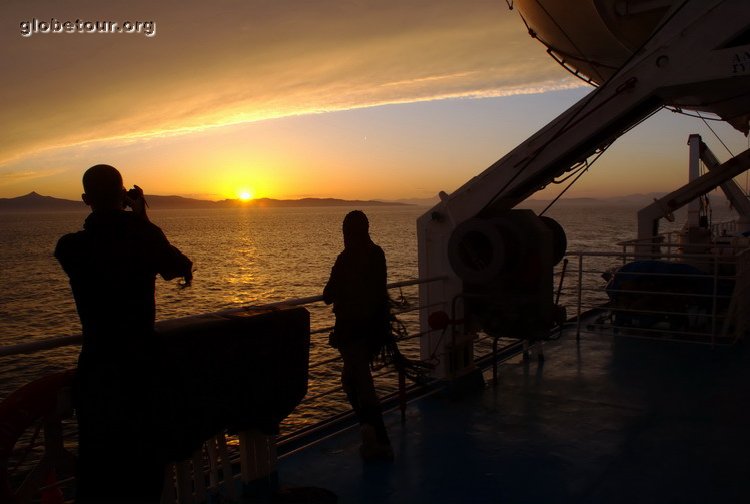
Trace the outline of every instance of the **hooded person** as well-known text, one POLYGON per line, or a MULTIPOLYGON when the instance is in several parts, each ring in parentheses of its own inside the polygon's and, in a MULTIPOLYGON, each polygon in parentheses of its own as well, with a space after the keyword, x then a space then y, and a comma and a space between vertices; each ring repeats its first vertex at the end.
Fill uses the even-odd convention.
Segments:
POLYGON ((380 403, 376 393, 370 367, 370 361, 380 348, 386 334, 390 331, 386 260, 383 250, 370 239, 368 219, 362 211, 356 210, 347 214, 343 221, 344 250, 338 255, 323 293, 324 301, 328 304, 332 303, 336 321, 330 341, 331 345, 339 350, 343 361, 343 369, 341 377, 343 388, 361 426, 362 436, 361 455, 365 460, 380 459, 392 460, 393 455, 388 434, 383 421, 380 403))

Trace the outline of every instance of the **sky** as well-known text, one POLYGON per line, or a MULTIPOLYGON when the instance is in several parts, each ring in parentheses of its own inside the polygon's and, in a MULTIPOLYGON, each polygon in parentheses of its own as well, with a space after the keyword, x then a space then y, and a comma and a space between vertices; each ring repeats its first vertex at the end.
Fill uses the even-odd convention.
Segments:
MULTIPOLYGON (((455 190, 592 90, 556 64, 528 34, 518 13, 501 0, 265 0, 69 1, 5 0, 0 4, 0 197, 13 197, 32 192, 73 199, 80 197, 80 175, 91 165, 104 162, 120 168, 127 186, 138 184, 149 194, 170 194, 209 199, 235 198, 245 191, 255 197, 377 199, 426 198, 455 190), (116 22, 124 31, 109 33, 76 33, 96 22, 116 22)), ((699 132, 722 161, 729 156, 702 120, 663 111, 616 142, 568 194, 574 198, 668 191, 683 183, 687 172, 687 135, 699 132)), ((723 124, 711 124, 734 154, 749 147, 746 137, 723 124)), ((540 196, 551 196, 561 188, 554 186, 540 196)))

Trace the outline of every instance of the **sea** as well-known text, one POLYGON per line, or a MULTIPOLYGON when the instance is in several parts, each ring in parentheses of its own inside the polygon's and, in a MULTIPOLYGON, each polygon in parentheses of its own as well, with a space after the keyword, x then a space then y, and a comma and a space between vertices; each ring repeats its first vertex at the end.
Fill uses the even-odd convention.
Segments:
MULTIPOLYGON (((170 241, 194 261, 195 272, 192 286, 182 289, 176 281, 157 280, 157 321, 321 294, 332 265, 343 246, 341 231, 342 217, 353 208, 340 207, 258 208, 207 209, 157 209, 149 211, 151 220, 163 229, 170 241)), ((54 246, 61 235, 81 229, 86 213, 73 211, 57 213, 0 213, 0 347, 78 333, 80 327, 68 280, 53 256, 54 246)), ((561 223, 566 230, 569 251, 616 251, 615 243, 635 236, 637 207, 630 205, 587 205, 564 204, 551 208, 546 214, 561 223)), ((372 237, 386 252, 389 283, 418 278, 416 219, 429 208, 405 205, 401 206, 375 206, 363 208, 369 218, 372 237)), ((74 367, 79 347, 68 347, 27 355, 0 357, 0 400, 22 385, 48 373, 74 367)), ((281 427, 292 430, 348 408, 342 393, 325 394, 338 385, 339 364, 333 363, 311 370, 308 396, 323 396, 301 406, 281 427)), ((313 330, 310 362, 325 360, 337 355, 327 344, 328 332, 324 329, 333 323, 330 307, 318 303, 309 306, 313 330)), ((390 292, 393 298, 402 298, 406 306, 415 306, 418 300, 416 286, 390 292)), ((410 333, 419 332, 414 311, 402 315, 410 333)), ((415 358, 419 355, 417 341, 405 344, 404 352, 415 358)), ((563 297, 563 305, 574 302, 563 297)), ((530 204, 537 211, 544 207, 530 204)), ((681 223, 679 216, 673 227, 681 223)))

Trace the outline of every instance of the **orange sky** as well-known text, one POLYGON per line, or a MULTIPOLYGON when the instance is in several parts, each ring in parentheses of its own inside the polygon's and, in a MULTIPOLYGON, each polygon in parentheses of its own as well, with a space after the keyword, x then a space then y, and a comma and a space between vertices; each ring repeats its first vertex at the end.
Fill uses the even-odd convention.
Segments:
MULTIPOLYGON (((96 1, 36 1, 4 0, 0 6, 0 72, 3 76, 0 103, 0 197, 12 197, 32 191, 73 199, 80 194, 80 175, 88 166, 104 162, 120 167, 128 185, 137 183, 153 194, 177 194, 215 199, 233 197, 246 190, 258 197, 332 196, 346 198, 398 198, 434 196, 441 189, 449 192, 477 174, 588 91, 547 57, 543 47, 528 36, 518 15, 498 0, 431 1, 423 0, 379 1, 133 1, 110 4, 96 1), (60 20, 149 21, 153 33, 21 33, 21 22, 60 20)), ((613 147, 572 195, 603 195, 666 190, 684 178, 687 134, 696 131, 712 142, 711 134, 701 123, 662 112, 643 133, 634 132, 613 147)), ((746 140, 739 134, 720 128, 734 149, 746 148, 746 140)))

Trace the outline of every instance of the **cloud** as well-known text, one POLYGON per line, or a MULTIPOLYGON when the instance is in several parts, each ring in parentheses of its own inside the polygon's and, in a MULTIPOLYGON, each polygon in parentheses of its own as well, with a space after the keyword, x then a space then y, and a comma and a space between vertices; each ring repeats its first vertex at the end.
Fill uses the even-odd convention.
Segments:
POLYGON ((37 170, 19 170, 0 173, 0 187, 19 183, 31 180, 43 178, 61 173, 65 170, 52 168, 51 169, 37 170))
POLYGON ((130 2, 107 7, 91 1, 51 2, 35 2, 33 10, 20 1, 2 5, 2 18, 16 23, 14 28, 4 27, 0 40, 5 48, 0 69, 6 81, 0 106, 0 122, 7 127, 0 141, 0 165, 9 166, 36 153, 95 142, 123 142, 189 133, 215 127, 272 118, 372 106, 466 96, 480 97, 533 92, 577 85, 549 61, 543 49, 525 34, 521 20, 501 2, 478 0, 459 2, 425 0, 329 2, 283 1, 224 2, 130 2), (154 20, 157 34, 151 38, 133 34, 36 34, 20 37, 16 22, 41 14, 60 19, 154 20))

